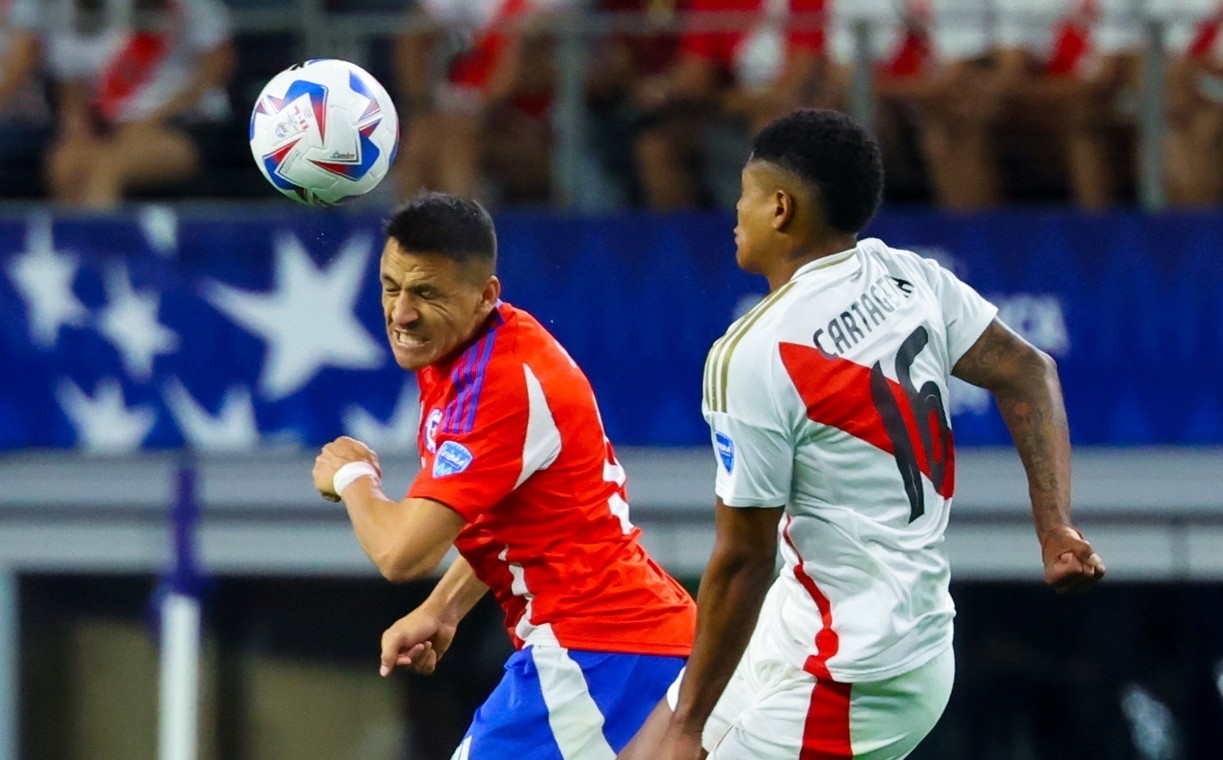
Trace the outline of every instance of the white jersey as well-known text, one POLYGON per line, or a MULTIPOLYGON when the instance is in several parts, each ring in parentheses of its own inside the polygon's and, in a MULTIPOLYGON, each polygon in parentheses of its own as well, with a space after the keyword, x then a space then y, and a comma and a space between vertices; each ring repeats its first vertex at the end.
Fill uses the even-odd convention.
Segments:
MULTIPOLYGON (((90 85, 115 124, 146 120, 191 84, 199 56, 219 47, 230 39, 228 10, 220 0, 172 0, 162 25, 142 35, 133 28, 132 5, 116 0, 100 3, 98 13, 79 17, 77 5, 69 0, 12 0, 8 22, 15 28, 37 33, 43 42, 49 75, 57 81, 80 81, 90 85)), ((219 120, 229 115, 228 99, 222 87, 205 91, 193 108, 182 116, 204 120, 219 120)))
POLYGON ((706 363, 703 407, 717 455, 716 493, 730 507, 786 507, 779 529, 784 568, 759 618, 789 661, 818 677, 853 683, 886 679, 919 667, 951 646, 954 611, 943 539, 954 485, 954 451, 949 419, 948 380, 952 368, 996 316, 996 308, 936 262, 867 238, 854 249, 811 262, 736 323, 713 345, 706 363))

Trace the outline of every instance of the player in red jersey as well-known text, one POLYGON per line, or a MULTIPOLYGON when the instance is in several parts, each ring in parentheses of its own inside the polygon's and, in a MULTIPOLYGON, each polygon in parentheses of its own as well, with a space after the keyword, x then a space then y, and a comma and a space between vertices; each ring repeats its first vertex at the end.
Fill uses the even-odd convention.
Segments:
POLYGON ((418 437, 423 467, 403 500, 388 498, 381 490, 378 455, 356 440, 342 437, 324 447, 313 468, 314 484, 327 499, 343 499, 362 548, 390 581, 405 581, 432 574, 452 544, 460 552, 425 603, 383 634, 382 674, 401 664, 429 673, 448 647, 459 621, 490 588, 504 610, 506 628, 517 650, 508 660, 504 679, 477 713, 455 757, 611 758, 632 736, 681 668, 694 636, 695 606, 687 592, 654 563, 639 543, 640 530, 629 521, 624 474, 606 437, 590 383, 564 349, 531 315, 500 300, 500 283, 495 274, 496 242, 492 221, 478 202, 431 192, 411 201, 391 218, 381 262, 382 298, 389 342, 398 365, 416 373, 421 387, 422 422, 418 437))

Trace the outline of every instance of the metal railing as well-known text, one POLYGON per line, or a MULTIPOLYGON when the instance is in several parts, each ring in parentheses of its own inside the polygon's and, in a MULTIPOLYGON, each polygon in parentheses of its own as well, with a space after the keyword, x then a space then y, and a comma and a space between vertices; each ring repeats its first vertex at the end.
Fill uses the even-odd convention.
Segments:
MULTIPOLYGON (((722 32, 742 30, 746 24, 762 21, 757 13, 671 14, 665 17, 644 13, 571 12, 545 19, 538 27, 555 35, 559 78, 553 120, 555 138, 552 170, 554 203, 571 209, 580 203, 579 185, 582 180, 582 153, 586 148, 589 115, 583 90, 593 41, 609 35, 652 35, 690 31, 722 32)), ((335 56, 366 64, 374 42, 427 26, 407 13, 328 13, 324 0, 296 0, 279 9, 234 9, 233 16, 236 29, 249 32, 291 31, 299 35, 298 57, 335 56)), ((1166 133, 1164 86, 1167 56, 1163 41, 1166 18, 1157 19, 1144 13, 1140 2, 1135 9, 1134 23, 1143 26, 1143 84, 1139 93, 1137 166, 1139 203, 1152 212, 1166 207, 1163 148, 1166 133)), ((875 115, 875 62, 871 53, 871 39, 878 31, 869 20, 856 20, 851 29, 855 48, 846 103, 850 113, 863 124, 873 124, 875 115)), ((789 19, 787 29, 823 22, 809 17, 789 19)))

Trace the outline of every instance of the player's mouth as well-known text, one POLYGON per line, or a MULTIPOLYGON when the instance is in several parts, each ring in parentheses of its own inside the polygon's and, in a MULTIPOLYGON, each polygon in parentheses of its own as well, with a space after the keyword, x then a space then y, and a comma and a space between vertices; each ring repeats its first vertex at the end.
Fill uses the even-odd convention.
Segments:
POLYGON ((397 329, 391 331, 392 343, 397 347, 409 350, 418 349, 424 346, 429 342, 427 338, 421 335, 397 329))

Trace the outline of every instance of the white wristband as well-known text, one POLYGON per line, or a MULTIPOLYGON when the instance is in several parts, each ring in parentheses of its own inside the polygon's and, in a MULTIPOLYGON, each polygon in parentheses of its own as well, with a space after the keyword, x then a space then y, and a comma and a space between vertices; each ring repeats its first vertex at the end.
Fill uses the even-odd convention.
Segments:
POLYGON ((368 476, 374 480, 374 484, 378 485, 380 481, 377 470, 367 461, 354 461, 342 465, 333 476, 333 489, 336 494, 342 496, 344 489, 360 478, 368 476))

